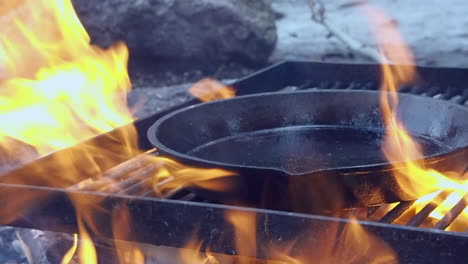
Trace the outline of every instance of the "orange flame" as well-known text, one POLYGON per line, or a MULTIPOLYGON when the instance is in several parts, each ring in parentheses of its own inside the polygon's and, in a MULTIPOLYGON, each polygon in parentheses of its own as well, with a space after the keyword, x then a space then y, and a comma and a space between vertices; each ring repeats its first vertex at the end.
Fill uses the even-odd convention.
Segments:
POLYGON ((124 264, 145 264, 145 257, 143 252, 137 246, 121 241, 128 241, 134 238, 131 229, 132 223, 130 214, 126 205, 120 205, 119 210, 115 212, 112 218, 113 220, 112 225, 113 227, 114 241, 116 249, 118 255, 119 263, 124 264))
POLYGON ((156 193, 165 192, 180 188, 191 186, 196 186, 207 190, 222 191, 228 191, 232 186, 230 182, 225 180, 229 177, 235 176, 235 173, 220 169, 204 169, 186 166, 169 159, 161 157, 152 157, 155 164, 160 164, 154 174, 153 180, 154 182, 153 186, 156 193))
MULTIPOLYGON (((343 225, 337 223, 328 225, 324 230, 318 230, 314 233, 316 237, 313 242, 303 242, 298 245, 303 249, 301 255, 293 256, 290 248, 295 245, 291 244, 281 250, 276 249, 273 253, 274 258, 284 262, 294 264, 323 263, 371 263, 375 264, 392 263, 399 263, 394 251, 384 242, 365 230, 358 222, 354 220, 343 225)), ((296 247, 299 242, 295 243, 296 247)))
POLYGON ((189 88, 189 92, 195 97, 204 102, 213 101, 223 99, 227 99, 235 96, 235 89, 229 86, 227 86, 213 79, 209 78, 206 78, 199 81, 193 85, 189 88))
POLYGON ((196 237, 192 237, 189 241, 184 247, 185 249, 180 251, 178 255, 179 261, 178 263, 189 264, 218 264, 223 263, 218 261, 216 257, 212 254, 208 252, 204 253, 204 254, 199 252, 202 246, 202 243, 197 241, 196 237))
MULTIPOLYGON (((297 238, 293 241, 278 241, 265 251, 267 259, 264 263, 289 263, 293 264, 322 263, 397 263, 397 258, 395 252, 385 243, 367 231, 357 221, 353 220, 348 223, 331 223, 319 229, 315 226, 304 230, 304 233, 309 233, 314 234, 314 240, 309 237, 297 238), (301 253, 294 253, 292 248, 299 248, 301 253)), ((255 212, 230 211, 226 213, 226 219, 234 228, 236 251, 237 254, 248 257, 236 259, 238 263, 253 263, 252 259, 258 257, 256 237, 257 229, 257 218, 255 212)))
MULTIPOLYGON (((441 172, 428 168, 420 158, 424 156, 419 144, 415 141, 397 116, 398 100, 398 90, 402 85, 411 84, 415 76, 414 60, 412 55, 393 23, 385 23, 391 20, 375 7, 365 6, 366 11, 371 21, 370 25, 386 25, 385 29, 381 28, 374 28, 374 33, 377 37, 382 54, 389 60, 382 64, 381 105, 383 115, 386 126, 386 135, 383 149, 387 158, 394 166, 396 179, 405 192, 414 197, 420 197, 408 212, 418 213, 427 203, 437 203, 437 209, 431 213, 430 217, 440 220, 450 209, 468 193, 468 181, 464 180, 462 175, 456 175, 452 172, 441 172), (434 200, 441 190, 451 190, 455 192, 442 200, 438 199, 434 200), (384 42, 389 39, 395 44, 391 45, 384 42)), ((466 209, 461 217, 465 220, 465 228, 468 227, 466 209)), ((407 213, 399 219, 408 218, 407 213)))
MULTIPOLYGON (((131 122, 133 118, 126 106, 125 94, 131 87, 126 67, 128 56, 127 48, 121 43, 106 50, 90 45, 90 39, 75 13, 70 0, 24 0, 20 1, 10 1, 0 7, 2 30, 0 41, 0 61, 5 62, 0 67, 0 149, 6 153, 12 153, 19 147, 33 147, 38 154, 42 156, 57 150, 75 145, 80 142, 131 122)), ((448 188, 468 191, 466 183, 452 181, 438 172, 424 169, 424 165, 412 161, 422 153, 396 117, 396 108, 398 104, 397 87, 412 80, 415 68, 384 64, 382 68, 383 77, 381 102, 387 129, 385 152, 390 162, 406 161, 404 167, 396 167, 400 184, 410 192, 421 194, 448 188), (419 181, 413 180, 416 174, 419 181)), ((268 253, 288 263, 309 263, 318 260, 323 263, 351 262, 391 263, 396 262, 395 255, 388 246, 368 233, 356 221, 343 226, 330 226, 313 245, 303 244, 311 250, 302 256, 292 256, 284 246, 277 251, 268 253)), ((83 144, 75 152, 52 159, 50 166, 54 168, 53 178, 46 174, 40 182, 51 181, 52 186, 67 187, 81 181, 77 188, 83 188, 83 177, 103 172, 105 167, 143 152, 137 148, 135 129, 129 125, 122 133, 111 138, 105 148, 83 144), (101 162, 96 161, 99 155, 101 162)), ((222 170, 203 170, 184 166, 168 159, 152 157, 150 161, 153 171, 153 185, 155 193, 164 193, 182 186, 193 185, 212 190, 226 190, 229 186, 221 181, 213 182, 233 174, 222 170)), ((63 262, 71 261, 76 250, 80 263, 97 263, 97 254, 89 233, 99 233, 99 227, 92 221, 102 210, 99 206, 100 200, 87 200, 77 195, 70 195, 79 211, 78 217, 79 239, 64 257, 63 262)), ((229 212, 225 218, 234 226, 237 250, 241 255, 257 257, 256 226, 256 214, 243 212, 237 213, 229 212)), ((235 95, 235 90, 211 79, 205 79, 191 87, 190 92, 202 101, 209 101, 228 98, 235 95)), ((116 239, 132 239, 132 222, 127 208, 123 206, 113 215, 112 228, 116 239)), ((121 263, 145 263, 144 253, 137 247, 128 247, 115 240, 121 263)), ((409 52, 405 47, 396 49, 382 45, 382 51, 396 64, 407 64, 413 60, 409 52)), ((184 263, 219 263, 216 257, 209 253, 205 256, 196 255, 180 256, 184 263)), ((7 213, 33 200, 22 197, 7 213)), ((373 19, 379 21, 385 17, 373 9, 370 13, 373 19)), ((115 183, 110 191, 121 192, 117 179, 105 179, 115 183)), ((400 40, 396 31, 391 30, 385 35, 400 40)), ((200 248, 200 243, 194 242, 187 247, 200 248)), ((248 258, 241 258, 238 263, 250 263, 248 258)), ((50 173, 47 168, 33 168, 50 173)), ((439 212, 435 211, 432 217, 438 217, 439 212)), ((450 198, 449 204, 459 198, 450 198)), ((93 185, 97 179, 89 179, 93 185)))
MULTIPOLYGON (((136 131, 133 125, 122 126, 132 122, 133 118, 127 106, 126 95, 131 86, 127 70, 128 50, 122 42, 105 50, 90 44, 90 38, 76 15, 70 0, 10 0, 0 5, 0 30, 2 34, 0 38, 0 146, 1 158, 24 163, 64 148, 72 147, 58 155, 49 156, 45 165, 27 167, 5 181, 9 183, 40 185, 81 190, 88 188, 93 191, 106 192, 122 192, 119 179, 108 177, 108 169, 140 154, 148 157, 144 169, 151 169, 155 194, 166 193, 184 186, 197 186, 207 189, 221 190, 228 188, 225 182, 212 181, 233 174, 220 170, 206 170, 187 167, 168 159, 147 155, 138 149, 136 131), (77 144, 116 128, 122 128, 98 142, 77 144), (100 188, 101 181, 112 187, 100 188), (22 151, 29 155, 17 155, 22 151), (92 190, 91 185, 99 188, 92 190)), ((146 257, 138 247, 128 247, 118 240, 132 239, 132 222, 127 208, 123 205, 115 212, 105 212, 101 207, 102 198, 69 194, 78 212, 79 242, 63 257, 63 262, 70 262, 76 250, 80 263, 97 263, 96 251, 89 234, 100 235, 101 230, 94 219, 113 213, 112 223, 115 245, 121 263, 144 263, 146 257)), ((0 215, 1 223, 9 223, 26 210, 42 200, 41 194, 15 193, 18 198, 4 209, 0 215)), ((208 98, 228 97, 231 90, 212 80, 203 82, 191 89, 208 98), (202 86, 208 89, 208 93, 199 90, 202 86)), ((0 193, 1 199, 9 199, 11 190, 0 193)))
MULTIPOLYGON (((252 212, 232 211, 228 211, 225 216, 226 220, 234 227, 235 243, 238 254, 242 256, 255 257, 257 256, 256 225, 256 213, 252 212)), ((245 263, 246 264, 250 263, 248 259, 241 259, 239 263, 241 264, 245 263)))

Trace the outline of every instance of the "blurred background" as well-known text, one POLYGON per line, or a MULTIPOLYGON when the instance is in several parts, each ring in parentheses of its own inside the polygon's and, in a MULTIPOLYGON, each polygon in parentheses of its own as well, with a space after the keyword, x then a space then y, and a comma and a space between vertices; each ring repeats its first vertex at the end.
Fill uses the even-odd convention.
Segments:
POLYGON ((468 0, 427 0, 423 2, 414 0, 407 1, 397 0, 329 0, 321 2, 312 0, 200 0, 193 1, 179 0, 73 0, 77 12, 95 44, 106 47, 117 41, 124 41, 131 48, 130 73, 135 90, 129 94, 129 104, 134 105, 145 97, 146 103, 137 113, 140 117, 191 98, 186 90, 194 82, 204 77, 213 77, 224 82, 247 75, 268 65, 286 60, 309 60, 329 62, 376 62, 351 48, 326 26, 331 25, 340 34, 370 48, 375 48, 375 38, 371 32, 369 22, 362 8, 366 3, 376 6, 389 16, 386 22, 372 27, 384 28, 390 25, 398 28, 414 53, 416 64, 421 66, 444 67, 468 67, 468 15, 468 0), (326 20, 326 25, 312 18, 310 4, 323 4, 321 11, 326 20))

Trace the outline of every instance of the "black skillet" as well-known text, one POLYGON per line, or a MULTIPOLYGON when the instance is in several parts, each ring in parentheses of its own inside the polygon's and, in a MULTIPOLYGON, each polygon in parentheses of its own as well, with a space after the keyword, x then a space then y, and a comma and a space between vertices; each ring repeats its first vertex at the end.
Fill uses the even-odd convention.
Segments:
MULTIPOLYGON (((261 205, 266 208, 312 212, 318 210, 377 205, 381 203, 415 199, 399 186, 392 172, 393 168, 382 153, 383 125, 379 102, 379 91, 337 90, 279 93, 267 93, 240 97, 196 105, 171 113, 157 121, 148 131, 149 140, 163 154, 189 165, 207 168, 221 168, 230 170, 239 174, 229 180, 235 190, 224 194, 205 191, 204 195, 214 195, 216 199, 237 203, 261 205)), ((425 166, 439 170, 462 172, 467 167, 468 149, 468 108, 441 100, 401 93, 398 114, 400 119, 414 138, 423 147, 425 166)))

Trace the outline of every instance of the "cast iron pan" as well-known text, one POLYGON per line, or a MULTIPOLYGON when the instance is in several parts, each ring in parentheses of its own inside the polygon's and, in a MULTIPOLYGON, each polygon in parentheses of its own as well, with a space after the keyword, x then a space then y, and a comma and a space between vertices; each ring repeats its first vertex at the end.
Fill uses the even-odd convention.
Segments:
MULTIPOLYGON (((305 212, 343 208, 378 205, 382 203, 414 199, 398 185, 392 172, 393 168, 386 159, 382 151, 382 142, 384 130, 377 91, 328 90, 281 93, 267 93, 240 97, 196 105, 172 113, 157 121, 148 131, 149 140, 161 153, 188 165, 206 168, 221 168, 231 170, 239 175, 229 180, 235 190, 223 194, 205 191, 202 195, 214 195, 216 199, 235 203, 260 205, 267 208, 305 212)), ((407 129, 422 147, 426 166, 440 170, 462 172, 467 167, 468 149, 468 108, 441 100, 406 94, 401 94, 398 115, 407 129)))

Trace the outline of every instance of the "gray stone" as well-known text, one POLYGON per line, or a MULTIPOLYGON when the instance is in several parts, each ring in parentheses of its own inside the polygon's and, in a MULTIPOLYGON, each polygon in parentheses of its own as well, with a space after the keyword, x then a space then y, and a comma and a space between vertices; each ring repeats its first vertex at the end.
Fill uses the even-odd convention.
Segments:
POLYGON ((75 8, 80 18, 90 34, 94 43, 103 46, 107 46, 118 40, 122 40, 126 42, 133 57, 153 60, 168 68, 174 68, 182 70, 195 69, 212 69, 224 63, 238 62, 248 65, 257 65, 266 62, 275 47, 276 39, 276 30, 274 14, 269 4, 261 0, 99 0, 73 0, 75 8))

